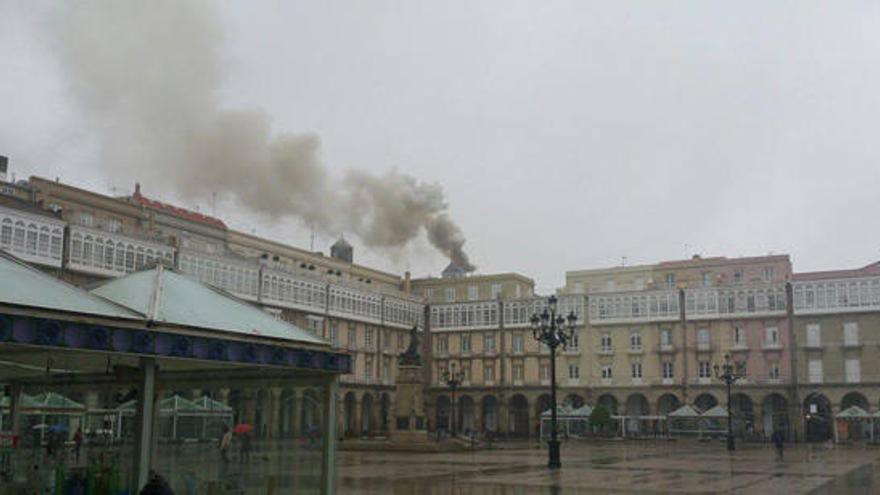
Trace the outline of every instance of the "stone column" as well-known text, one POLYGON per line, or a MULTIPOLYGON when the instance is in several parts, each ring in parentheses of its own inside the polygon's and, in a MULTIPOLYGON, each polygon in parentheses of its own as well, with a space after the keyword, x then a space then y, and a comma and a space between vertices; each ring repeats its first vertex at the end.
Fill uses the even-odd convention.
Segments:
POLYGON ((293 393, 292 397, 293 405, 292 412, 293 410, 292 419, 293 423, 292 428, 293 437, 301 437, 303 433, 302 426, 303 410, 305 406, 305 401, 303 391, 295 388, 292 392, 293 393))
POLYGON ((273 387, 269 389, 269 400, 268 423, 267 434, 269 438, 275 438, 279 437, 281 416, 281 397, 282 389, 277 387, 273 387))
POLYGON ((256 417, 256 391, 248 389, 241 391, 242 411, 242 418, 241 422, 250 424, 256 426, 254 425, 256 417))
POLYGON ((361 400, 356 398, 356 399, 353 403, 352 417, 354 418, 355 424, 353 429, 353 433, 356 433, 359 437, 363 432, 363 421, 361 404, 361 400))

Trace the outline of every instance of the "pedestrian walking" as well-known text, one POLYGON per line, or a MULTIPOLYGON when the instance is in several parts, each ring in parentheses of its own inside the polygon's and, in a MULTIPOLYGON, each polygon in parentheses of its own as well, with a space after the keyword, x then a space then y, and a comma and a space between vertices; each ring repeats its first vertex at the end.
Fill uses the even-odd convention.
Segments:
POLYGON ((75 433, 73 438, 74 444, 74 449, 75 461, 79 463, 80 457, 80 453, 82 445, 84 439, 84 435, 81 427, 78 427, 75 433))
POLYGON ((784 438, 783 432, 781 428, 776 428, 771 436, 771 440, 775 447, 777 455, 777 460, 783 460, 784 438))
POLYGON ((222 436, 220 441, 219 448, 222 460, 224 464, 228 464, 229 462, 228 452, 231 445, 232 439, 232 430, 228 427, 224 427, 222 436))
POLYGON ((249 432, 243 434, 241 438, 240 455, 240 463, 250 462, 251 452, 252 452, 251 437, 249 432))

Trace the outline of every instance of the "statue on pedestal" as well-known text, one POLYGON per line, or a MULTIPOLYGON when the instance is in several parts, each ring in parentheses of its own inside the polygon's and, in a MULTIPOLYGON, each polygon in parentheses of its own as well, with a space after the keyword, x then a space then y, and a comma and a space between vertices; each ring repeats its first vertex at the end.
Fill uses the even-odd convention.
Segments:
POLYGON ((400 365, 418 366, 422 366, 422 358, 419 351, 418 327, 415 324, 410 331, 410 342, 408 348, 402 353, 398 355, 398 360, 400 365))

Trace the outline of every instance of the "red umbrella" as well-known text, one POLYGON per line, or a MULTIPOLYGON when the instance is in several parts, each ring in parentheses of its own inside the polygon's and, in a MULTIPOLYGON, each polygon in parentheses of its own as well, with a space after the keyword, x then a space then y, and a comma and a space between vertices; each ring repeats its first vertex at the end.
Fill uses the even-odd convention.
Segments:
POLYGON ((254 429, 252 425, 243 423, 237 425, 233 428, 233 432, 236 434, 242 434, 251 432, 254 429))

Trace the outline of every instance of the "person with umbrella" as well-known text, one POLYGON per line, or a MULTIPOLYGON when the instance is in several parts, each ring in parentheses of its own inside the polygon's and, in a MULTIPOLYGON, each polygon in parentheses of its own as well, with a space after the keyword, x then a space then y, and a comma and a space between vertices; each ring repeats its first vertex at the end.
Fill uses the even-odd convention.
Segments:
POLYGON ((252 451, 251 438, 250 434, 254 427, 248 424, 243 423, 238 425, 234 429, 234 433, 241 435, 240 455, 239 462, 244 463, 250 461, 250 455, 252 451))
POLYGON ((224 464, 229 464, 228 451, 231 446, 232 438, 232 430, 228 426, 224 426, 222 435, 219 447, 221 455, 221 458, 224 464))

